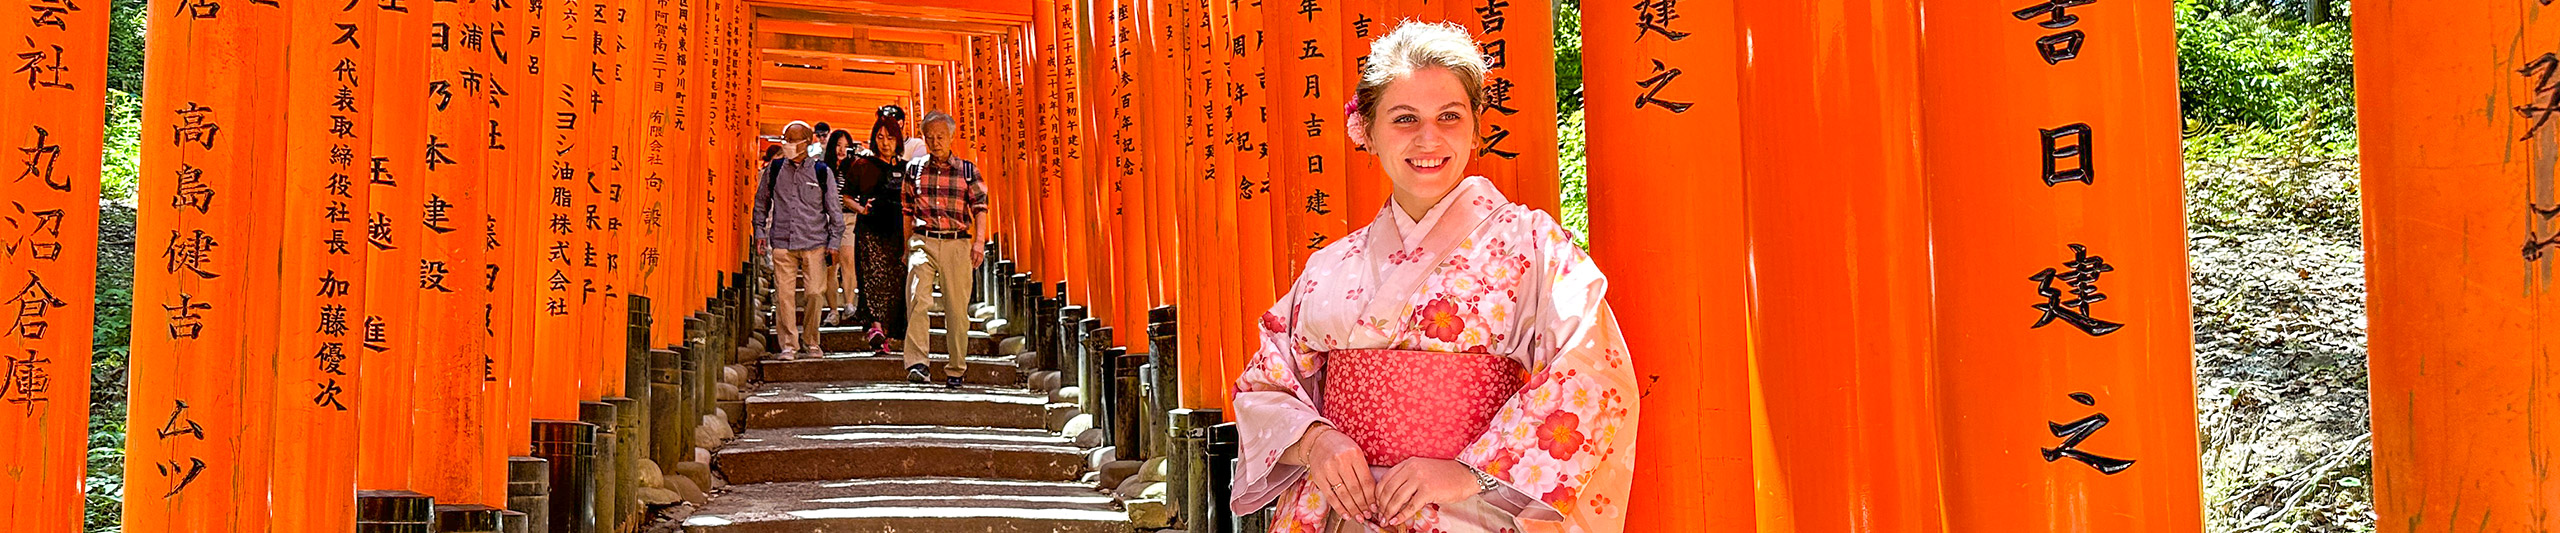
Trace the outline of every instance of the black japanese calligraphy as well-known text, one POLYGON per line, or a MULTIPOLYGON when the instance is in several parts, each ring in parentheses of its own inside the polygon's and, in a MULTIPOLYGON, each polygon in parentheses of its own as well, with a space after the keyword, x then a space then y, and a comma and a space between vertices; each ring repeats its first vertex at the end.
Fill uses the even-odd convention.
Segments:
MULTIPOLYGON (((2057 447, 2040 449, 2044 458, 2049 464, 2067 456, 2107 475, 2118 474, 2131 467, 2136 461, 2103 456, 2077 449, 2081 443, 2109 424, 2110 418, 2105 413, 2096 413, 2068 423, 2047 422, 2052 436, 2066 439, 2057 447)), ((2068 395, 2076 402, 2086 406, 2094 407, 2096 402, 2093 396, 2084 392, 2075 392, 2068 395)))
POLYGON ((2075 243, 2067 245, 2073 250, 2075 258, 2062 264, 2067 271, 2046 268, 2027 279, 2040 283, 2036 293, 2047 301, 2030 306, 2043 313, 2030 328, 2041 328, 2058 319, 2092 336, 2102 336, 2119 330, 2123 324, 2096 318, 2090 309, 2093 305, 2106 300, 2107 296, 2100 292, 2096 283, 2102 274, 2115 269, 2101 257, 2088 254, 2085 246, 2075 243), (2057 280, 2069 286, 2070 299, 2064 300, 2065 291, 2053 285, 2057 280))

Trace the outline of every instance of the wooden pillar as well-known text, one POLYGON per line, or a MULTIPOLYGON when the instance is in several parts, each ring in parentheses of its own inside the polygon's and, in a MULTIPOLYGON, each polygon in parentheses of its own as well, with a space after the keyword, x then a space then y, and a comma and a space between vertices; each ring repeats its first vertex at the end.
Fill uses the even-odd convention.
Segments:
POLYGON ((415 264, 401 265, 412 273, 407 285, 416 288, 419 308, 411 339, 396 339, 414 349, 415 406, 408 414, 407 430, 419 443, 407 464, 410 489, 433 497, 440 505, 469 504, 504 506, 504 458, 487 455, 492 430, 485 385, 490 376, 485 332, 495 313, 487 304, 485 207, 486 131, 485 43, 471 43, 467 32, 488 22, 485 8, 455 3, 431 3, 417 8, 430 19, 426 62, 392 67, 425 71, 425 121, 385 127, 424 126, 416 203, 381 206, 383 211, 408 214, 409 244, 417 249, 415 264))
POLYGON ((1057 194, 1059 176, 1056 149, 1058 116, 1062 107, 1057 95, 1057 11, 1051 2, 1043 0, 1033 4, 1031 35, 1025 44, 1031 64, 1026 66, 1026 78, 1032 94, 1029 105, 1032 134, 1029 141, 1033 164, 1029 176, 1032 206, 1037 214, 1034 224, 1044 245, 1038 276, 1051 282, 1069 281, 1066 253, 1065 227, 1057 194))
MULTIPOLYGON (((1274 132, 1269 123, 1269 87, 1263 80, 1267 79, 1265 11, 1248 4, 1229 3, 1226 7, 1229 34, 1221 48, 1230 64, 1229 94, 1236 97, 1231 114, 1229 146, 1235 151, 1236 199, 1236 248, 1243 257, 1239 281, 1240 297, 1238 321, 1239 355, 1249 357, 1261 345, 1257 318, 1270 308, 1295 277, 1285 266, 1283 243, 1275 242, 1275 191, 1270 141, 1274 132)), ((1245 359, 1238 359, 1228 370, 1240 373, 1245 359)))
MULTIPOLYGON (((426 200, 423 158, 430 101, 426 96, 431 5, 404 3, 378 5, 372 30, 376 69, 368 82, 376 84, 368 160, 359 162, 355 182, 369 190, 361 243, 366 267, 363 315, 347 317, 361 349, 357 414, 360 435, 408 435, 415 396, 419 296, 418 269, 425 230, 419 217, 426 200), (390 91, 385 87, 414 87, 415 92, 390 91)), ((409 438, 364 439, 358 458, 358 487, 367 490, 410 490, 409 463, 419 439, 409 438)))
POLYGON ((11 467, 0 479, 0 516, 17 517, 13 523, 32 531, 73 531, 81 527, 83 512, 94 305, 99 169, 91 163, 100 159, 106 72, 108 9, 39 0, 26 5, 30 12, 0 20, 0 41, 13 49, 28 83, 0 83, 0 142, 12 150, 11 182, 0 184, 0 197, 9 198, 14 207, 0 214, 13 230, 0 243, 0 301, 10 310, 7 329, 0 329, 0 355, 9 363, 0 390, 8 414, 0 425, 0 454, 11 467))
POLYGON ((682 90, 681 79, 675 75, 673 24, 674 9, 671 4, 648 2, 642 11, 642 35, 638 41, 647 61, 628 72, 639 77, 642 103, 637 131, 641 137, 635 156, 638 160, 640 199, 635 216, 640 244, 636 265, 640 271, 640 282, 632 293, 651 297, 653 323, 647 348, 677 345, 682 317, 692 303, 678 296, 682 255, 676 255, 690 235, 679 232, 677 182, 682 180, 677 162, 686 145, 676 133, 674 109, 676 95, 682 90))
POLYGON ((1619 289, 1608 294, 1635 364, 1648 381, 1642 386, 1642 433, 1626 531, 1781 532, 1786 521, 1755 513, 1754 455, 1768 440, 1753 438, 1766 419, 1759 414, 1750 367, 1749 263, 1738 79, 1720 73, 1736 72, 1743 58, 1730 0, 1693 3, 1677 20, 1644 17, 1630 9, 1594 9, 1585 14, 1585 76, 1590 141, 1589 172, 1613 178, 1595 181, 1589 190, 1590 252, 1601 269, 1619 289), (1680 165, 1662 164, 1670 153, 1682 154, 1680 165))
MULTIPOLYGON (((607 393, 603 372, 603 355, 596 350, 605 337, 604 248, 609 244, 602 218, 604 168, 608 159, 611 117, 603 105, 603 77, 611 59, 596 42, 604 28, 595 11, 606 5, 600 0, 562 0, 546 34, 554 43, 547 58, 546 82, 555 85, 555 98, 566 99, 568 116, 555 113, 552 134, 568 152, 561 157, 571 175, 554 183, 570 192, 567 262, 569 320, 575 344, 561 355, 572 359, 571 378, 577 385, 577 402, 599 402, 607 393)), ((562 420, 580 420, 581 409, 573 407, 562 420)))
MULTIPOLYGON (((1341 91, 1341 100, 1347 102, 1355 96, 1373 42, 1389 33, 1400 23, 1409 19, 1437 21, 1447 17, 1437 9, 1425 10, 1419 0, 1383 1, 1357 1, 1343 0, 1329 6, 1340 11, 1341 24, 1332 32, 1340 38, 1336 49, 1310 51, 1303 39, 1286 45, 1284 52, 1296 57, 1323 55, 1337 70, 1327 74, 1323 91, 1341 91)), ((1355 231, 1374 219, 1375 215, 1389 203, 1393 186, 1384 174, 1376 157, 1339 130, 1329 133, 1327 140, 1345 147, 1344 158, 1337 162, 1342 168, 1344 183, 1340 197, 1331 199, 1348 224, 1345 231, 1355 231)), ((1338 111, 1321 113, 1329 131, 1348 127, 1348 120, 1338 111)), ((1481 169, 1470 166, 1470 173, 1482 173, 1481 169)), ((1507 194, 1510 188, 1500 187, 1507 194)))
POLYGON ((548 230, 546 216, 549 179, 543 151, 546 147, 542 86, 535 59, 544 47, 534 28, 543 25, 528 3, 511 3, 493 11, 488 37, 496 71, 487 90, 493 106, 487 144, 489 189, 497 192, 489 205, 497 237, 491 240, 490 258, 494 265, 498 319, 490 331, 503 340, 503 351, 495 363, 503 388, 493 394, 499 402, 498 439, 510 457, 530 457, 534 397, 557 384, 536 381, 536 368, 546 364, 536 326, 542 319, 544 260, 548 230))
MULTIPOLYGON (((1117 0, 1101 6, 1103 27, 1100 44, 1106 52, 1100 64, 1109 65, 1107 78, 1108 95, 1103 107, 1107 109, 1102 127, 1110 140, 1100 153, 1107 154, 1107 173, 1110 181, 1108 205, 1115 237, 1115 268, 1118 310, 1117 322, 1135 329, 1146 323, 1145 310, 1154 306, 1149 254, 1151 221, 1147 216, 1148 185, 1144 153, 1140 144, 1143 131, 1140 122, 1146 114, 1139 105, 1138 72, 1144 53, 1139 47, 1140 28, 1134 1, 1117 0)), ((1146 342, 1127 342, 1132 353, 1146 353, 1146 342)))
MULTIPOLYGON (((282 181, 270 178, 285 171, 285 63, 289 14, 282 6, 247 3, 206 4, 156 10, 148 31, 147 88, 142 109, 144 137, 136 247, 141 264, 135 276, 129 427, 135 429, 127 450, 124 530, 138 533, 267 531, 269 471, 276 373, 270 365, 287 356, 276 350, 279 270, 275 268, 282 220, 282 181)), ((49 130, 44 143, 78 147, 79 130, 95 131, 95 114, 90 122, 49 130)), ((89 243, 43 233, 43 240, 17 245, 32 255, 52 243, 60 250, 87 249, 89 243)), ((57 71, 73 84, 98 79, 77 71, 57 71)), ((29 138, 15 129, 7 137, 16 148, 29 138)), ((76 157, 55 169, 84 167, 89 163, 76 157)), ((61 113, 94 106, 63 105, 61 113)), ((12 211, 5 216, 35 218, 12 211)))
POLYGON ((666 215, 671 234, 680 237, 669 240, 663 257, 667 264, 670 302, 652 302, 666 336, 654 348, 672 349, 685 343, 680 324, 701 306, 706 247, 701 243, 709 237, 702 225, 704 218, 702 200, 705 195, 699 161, 699 139, 691 118, 701 99, 693 81, 691 0, 679 0, 661 9, 667 18, 653 22, 653 32, 660 25, 666 26, 667 60, 664 64, 667 130, 672 148, 668 150, 667 186, 671 191, 666 215))
MULTIPOLYGON (((2068 14, 2019 18, 2018 6, 1982 1, 1929 2, 1924 5, 1921 88, 1934 267, 1947 529, 1951 531, 2079 531, 2100 523, 2112 531, 2193 532, 2201 528, 2191 338, 2172 5, 2133 3, 2073 6, 2068 14), (2038 43, 2067 34, 2077 56, 2048 55, 2038 43)), ((2396 197, 2390 189, 2372 189, 2367 198, 2396 197)))
MULTIPOLYGON (((2560 376, 2545 356, 2555 348, 2555 270, 2559 270, 2554 159, 2560 155, 2560 131, 2550 121, 2560 86, 2551 76, 2560 65, 2560 12, 2538 3, 2382 1, 2356 5, 2357 78, 2369 298, 2374 502, 2380 531, 2398 533, 2437 529, 2530 530, 2560 526, 2548 512, 2560 490, 2543 471, 2560 444, 2528 436, 2560 425, 2560 415, 2534 406, 2550 397, 2540 386, 2560 376)), ((2084 57, 2057 66, 2091 61, 2103 46, 2162 31, 2155 28, 2103 32, 2104 25, 2089 27, 2084 57)), ((2145 23, 2164 14, 2137 20, 2108 20, 2085 14, 2080 25, 2145 23)), ((2092 248, 2123 268, 2132 266, 2111 251, 2092 248)))
POLYGON ((1283 44, 1266 49, 1271 73, 1268 82, 1276 123, 1282 124, 1274 138, 1276 176, 1287 183, 1292 238, 1280 243, 1292 252, 1291 272, 1302 271, 1307 256, 1346 233, 1350 212, 1374 213, 1375 205, 1364 209, 1347 209, 1346 184, 1347 137, 1342 109, 1356 80, 1350 79, 1341 63, 1349 62, 1341 33, 1311 29, 1340 27, 1346 23, 1343 0, 1317 0, 1292 4, 1265 3, 1270 41, 1283 44), (1306 53, 1310 41, 1316 53, 1306 53))
POLYGON ((577 15, 569 3, 555 3, 533 10, 528 73, 536 83, 529 89, 542 110, 532 128, 541 147, 535 200, 541 207, 536 218, 539 251, 534 284, 538 303, 533 322, 535 339, 533 383, 543 384, 533 390, 531 416, 536 420, 575 421, 581 394, 579 371, 581 331, 577 310, 579 249, 577 211, 583 164, 575 135, 576 119, 585 116, 584 91, 578 89, 587 74, 578 53, 587 50, 576 37, 577 15))
POLYGON ((1095 254, 1108 254, 1107 243, 1097 240, 1093 194, 1083 152, 1086 124, 1085 64, 1083 58, 1085 21, 1079 17, 1076 0, 1052 0, 1044 6, 1055 11, 1055 78, 1057 97, 1057 130, 1059 137, 1053 146, 1057 158, 1059 218, 1065 238, 1070 283, 1077 288, 1073 298, 1099 316, 1105 316, 1110 288, 1106 278, 1095 270, 1095 254))
MULTIPOLYGON (((1141 112, 1138 144, 1144 158, 1141 173, 1147 186, 1141 190, 1147 197, 1144 216, 1148 221, 1148 269, 1158 305, 1180 301, 1182 276, 1177 261, 1181 251, 1179 198, 1175 193, 1182 180, 1179 113, 1141 112)), ((1131 58, 1138 63, 1134 92, 1149 110, 1180 102, 1178 90, 1179 72, 1171 67, 1172 48, 1180 45, 1170 41, 1171 20, 1167 2, 1159 0, 1130 0, 1135 50, 1131 58)))
POLYGON ((594 78, 604 81, 597 93, 602 102, 595 107, 604 128, 596 141, 602 145, 602 157, 594 164, 600 176, 602 232, 600 286, 602 315, 596 318, 603 333, 590 349, 599 358, 600 380, 604 397, 621 397, 627 394, 624 357, 628 350, 629 303, 627 299, 638 283, 636 243, 639 230, 628 226, 636 221, 628 218, 630 207, 640 202, 633 177, 638 170, 636 135, 641 126, 634 57, 640 52, 632 41, 640 22, 630 15, 642 0, 589 0, 596 2, 596 26, 589 40, 598 51, 594 78))
MULTIPOLYGON (((1192 359, 1212 365, 1204 375, 1222 389, 1233 383, 1259 338, 1247 336, 1257 330, 1259 309, 1249 313, 1243 309, 1245 266, 1236 265, 1240 247, 1237 192, 1244 181, 1238 163, 1239 150, 1232 146, 1238 100, 1233 95, 1232 9, 1222 0, 1196 0, 1195 60, 1204 83, 1196 90, 1201 97, 1200 109, 1207 118, 1200 140, 1203 154, 1209 156, 1210 171, 1200 183, 1204 207, 1211 208, 1211 238, 1203 243, 1225 253, 1203 256, 1221 258, 1221 264, 1205 265, 1220 321, 1209 324, 1217 333, 1213 356, 1192 359)), ((1228 394, 1214 393, 1206 395, 1215 402, 1205 407, 1228 411, 1228 394)))
MULTIPOLYGON (((1485 91, 1487 110, 1480 114, 1480 141, 1469 173, 1487 176, 1502 186, 1507 198, 1561 218, 1558 158, 1549 155, 1557 146, 1558 105, 1556 88, 1553 5, 1550 0, 1455 0, 1445 4, 1450 19, 1466 27, 1475 36, 1488 62, 1485 91)), ((1610 10, 1632 11, 1612 4, 1610 10)))
POLYGON ((1806 530, 1940 531, 1942 526, 1934 346, 1932 342, 1928 214, 1918 142, 1917 9, 1905 1, 1850 2, 1776 1, 1738 4, 1737 29, 1750 36, 1752 59, 1739 70, 1750 252, 1754 266, 1755 367, 1768 415, 1774 474, 1762 477, 1784 487, 1763 495, 1806 530), (1892 442, 1882 448, 1862 444, 1892 442))

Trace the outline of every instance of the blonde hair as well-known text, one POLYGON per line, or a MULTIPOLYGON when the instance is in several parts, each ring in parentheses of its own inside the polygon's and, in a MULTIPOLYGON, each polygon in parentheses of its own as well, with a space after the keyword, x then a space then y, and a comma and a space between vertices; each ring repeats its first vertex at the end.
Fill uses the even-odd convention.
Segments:
POLYGON ((1374 124, 1379 100, 1387 85, 1424 68, 1443 68, 1454 74, 1467 93, 1471 111, 1481 112, 1485 105, 1484 82, 1487 63, 1472 37, 1464 27, 1448 22, 1428 23, 1407 20, 1399 24, 1394 30, 1374 42, 1354 95, 1358 116, 1365 122, 1374 124))

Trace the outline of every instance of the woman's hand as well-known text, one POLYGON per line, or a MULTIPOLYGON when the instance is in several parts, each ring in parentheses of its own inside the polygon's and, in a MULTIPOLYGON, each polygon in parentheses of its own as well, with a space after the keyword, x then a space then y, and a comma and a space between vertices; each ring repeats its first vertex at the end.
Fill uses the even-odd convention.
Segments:
POLYGON ((1467 466, 1452 460, 1415 457, 1406 460, 1391 469, 1379 483, 1378 499, 1382 517, 1390 523, 1401 523, 1429 505, 1454 503, 1475 496, 1481 492, 1477 478, 1467 466))
POLYGON ((1375 523, 1376 490, 1365 455, 1354 441, 1325 424, 1313 424, 1284 454, 1283 461, 1307 467, 1306 482, 1321 494, 1331 509, 1341 516, 1357 518, 1366 522, 1375 523))

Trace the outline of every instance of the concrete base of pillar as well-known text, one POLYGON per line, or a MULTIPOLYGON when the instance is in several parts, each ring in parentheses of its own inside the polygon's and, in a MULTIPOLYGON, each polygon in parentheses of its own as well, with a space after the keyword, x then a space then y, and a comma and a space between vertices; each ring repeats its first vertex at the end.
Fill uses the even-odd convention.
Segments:
POLYGON ((508 510, 524 515, 525 533, 546 533, 548 529, 549 466, 546 460, 528 456, 515 456, 508 459, 508 510))

